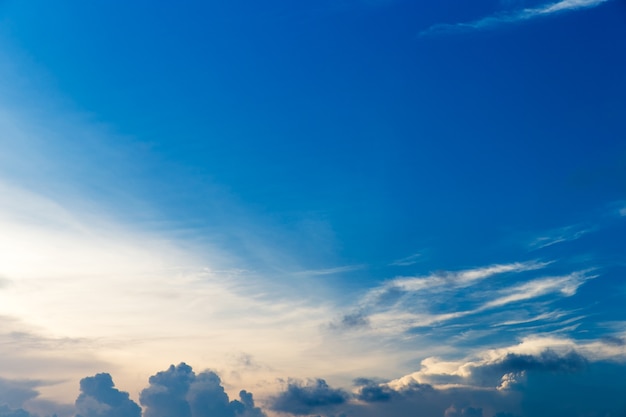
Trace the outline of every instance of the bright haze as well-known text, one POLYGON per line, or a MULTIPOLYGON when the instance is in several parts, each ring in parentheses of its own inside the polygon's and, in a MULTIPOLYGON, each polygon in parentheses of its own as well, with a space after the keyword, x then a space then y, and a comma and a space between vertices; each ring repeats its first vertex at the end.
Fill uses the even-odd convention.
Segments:
POLYGON ((626 5, 622 0, 302 0, 233 1, 0 0, 0 417, 544 417, 605 417, 626 415, 626 5))

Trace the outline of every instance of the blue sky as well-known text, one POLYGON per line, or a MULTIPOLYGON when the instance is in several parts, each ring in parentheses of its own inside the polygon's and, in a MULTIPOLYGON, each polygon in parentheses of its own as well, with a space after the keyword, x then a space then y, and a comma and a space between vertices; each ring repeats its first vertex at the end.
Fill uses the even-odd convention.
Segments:
POLYGON ((24 410, 34 416, 138 416, 184 416, 405 416, 421 409, 424 416, 609 416, 625 412, 623 372, 626 361, 625 267, 626 215, 626 8, 620 0, 504 1, 446 1, 362 0, 207 4, 190 0, 175 7, 164 2, 21 2, 0 0, 0 322, 0 417, 24 410))

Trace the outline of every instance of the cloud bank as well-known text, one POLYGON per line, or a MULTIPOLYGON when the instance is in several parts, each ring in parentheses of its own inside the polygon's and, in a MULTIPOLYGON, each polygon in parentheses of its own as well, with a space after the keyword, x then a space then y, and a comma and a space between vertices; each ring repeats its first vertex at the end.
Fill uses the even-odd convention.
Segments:
POLYGON ((100 373, 80 380, 80 391, 73 410, 69 412, 62 405, 49 403, 47 409, 33 412, 29 403, 39 395, 34 388, 41 382, 0 380, 0 417, 69 417, 260 417, 293 416, 346 417, 373 417, 377 416, 400 417, 417 414, 423 417, 525 417, 549 415, 556 417, 578 417, 623 415, 626 410, 626 380, 622 377, 626 371, 626 363, 602 360, 596 361, 563 341, 554 340, 529 341, 503 349, 489 350, 456 362, 447 362, 434 357, 423 360, 419 371, 388 382, 377 378, 356 378, 351 390, 332 386, 321 378, 303 380, 289 379, 281 391, 263 400, 266 411, 255 405, 253 394, 245 390, 239 391, 239 398, 231 400, 219 376, 214 371, 204 371, 196 374, 189 365, 182 363, 155 374, 149 378, 149 384, 139 395, 140 407, 127 393, 116 388, 110 373, 100 373))
POLYGON ((626 402, 623 398, 626 382, 620 376, 626 369, 626 365, 604 362, 590 362, 580 353, 572 350, 564 353, 545 349, 535 354, 502 353, 499 357, 479 363, 467 364, 461 368, 465 375, 458 372, 438 375, 439 380, 447 378, 456 383, 445 386, 418 381, 426 374, 407 376, 395 381, 381 382, 366 378, 354 380, 355 390, 350 393, 330 386, 323 379, 304 383, 290 382, 282 393, 271 400, 269 406, 288 415, 347 416, 371 417, 378 416, 402 417, 408 415, 419 415, 423 417, 522 417, 541 416, 570 417, 622 415, 626 410, 626 402))

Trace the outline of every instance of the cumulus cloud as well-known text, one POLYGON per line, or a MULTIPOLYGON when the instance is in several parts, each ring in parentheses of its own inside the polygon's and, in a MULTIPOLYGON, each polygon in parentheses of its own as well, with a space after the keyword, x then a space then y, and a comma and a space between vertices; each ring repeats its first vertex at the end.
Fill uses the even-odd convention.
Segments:
POLYGON ((331 388, 323 379, 309 380, 305 383, 294 380, 289 381, 286 390, 272 399, 270 407, 274 410, 284 412, 300 415, 308 414, 340 405, 346 402, 349 397, 348 393, 340 389, 331 388))
POLYGON ((190 385, 195 378, 192 368, 184 363, 182 363, 177 366, 171 365, 168 370, 159 372, 149 378, 149 387, 143 390, 140 395, 140 403, 145 407, 144 414, 145 417, 159 417, 173 415, 181 417, 189 417, 191 414, 191 409, 186 397, 190 385))
POLYGON ((139 406, 129 398, 129 394, 118 390, 114 385, 111 375, 107 373, 101 373, 91 377, 84 378, 80 382, 80 390, 81 392, 76 401, 77 417, 141 417, 141 410, 139 406))
POLYGON ((333 408, 311 407, 296 412, 292 409, 279 410, 296 414, 314 414, 328 417, 341 414, 363 417, 419 415, 423 417, 532 417, 536 416, 575 417, 622 415, 626 409, 623 393, 626 389, 626 381, 622 376, 626 369, 626 365, 606 362, 590 362, 577 352, 560 353, 548 350, 535 354, 520 354, 510 353, 457 368, 458 383, 447 386, 437 386, 418 382, 418 376, 411 376, 400 381, 381 382, 365 378, 354 380, 356 390, 333 408), (501 375, 503 380, 516 385, 510 389, 502 390, 497 387, 497 375, 501 375))
POLYGON ((436 24, 421 32, 419 35, 424 36, 453 33, 460 33, 471 30, 477 30, 494 28, 506 24, 520 22, 565 12, 596 7, 610 0, 562 0, 553 3, 549 3, 536 7, 491 15, 474 21, 451 24, 436 24))
POLYGON ((265 417, 261 409, 255 406, 252 394, 246 391, 241 391, 239 400, 230 401, 218 375, 210 371, 202 372, 196 375, 188 364, 182 363, 177 366, 171 365, 167 370, 159 372, 149 378, 149 386, 140 393, 140 402, 145 408, 143 417, 265 417))
POLYGON ((589 364, 589 359, 580 351, 576 350, 577 345, 571 341, 560 339, 545 338, 541 339, 529 338, 516 345, 495 349, 488 349, 466 358, 454 361, 448 361, 435 357, 430 357, 421 361, 421 370, 386 383, 395 390, 400 390, 415 383, 429 383, 438 387, 463 386, 500 390, 511 389, 517 387, 525 381, 528 374, 549 372, 567 374, 579 373, 585 370, 589 364))
POLYGON ((361 378, 355 381, 358 388, 347 401, 339 405, 330 413, 315 412, 328 417, 342 413, 349 416, 370 417, 377 417, 383 415, 390 417, 403 417, 407 415, 418 415, 422 417, 491 417, 497 412, 513 412, 517 410, 518 393, 500 393, 495 390, 476 389, 469 387, 457 387, 446 389, 436 388, 429 384, 424 384, 413 381, 404 385, 395 387, 385 382, 378 382, 368 379, 361 378))
POLYGON ((386 402, 391 400, 394 392, 389 386, 382 384, 370 379, 359 378, 354 381, 354 384, 359 387, 359 388, 356 394, 356 399, 367 402, 386 402))
MULTIPOLYGON (((476 360, 442 363, 434 359, 424 364, 424 370, 393 381, 367 378, 358 378, 353 381, 354 391, 350 392, 330 386, 324 379, 289 380, 284 390, 277 395, 268 399, 268 407, 282 415, 302 415, 324 417, 342 417, 353 416, 366 417, 419 415, 423 417, 528 417, 542 415, 561 417, 579 417, 621 415, 626 409, 626 402, 622 399, 626 386, 623 375, 626 371, 626 365, 609 362, 591 362, 577 351, 540 349, 541 343, 523 343, 509 348, 484 352, 476 360), (446 373, 456 378, 455 383, 444 386, 420 381, 431 376, 440 377, 446 373)), ((148 387, 139 394, 145 417, 266 417, 265 413, 255 405, 252 393, 241 390, 238 400, 230 400, 218 375, 209 370, 196 374, 190 366, 182 363, 150 376, 148 387)), ((127 393, 117 390, 109 374, 103 373, 80 380, 81 393, 76 401, 76 417, 142 417, 140 407, 130 399, 127 393)), ((34 414, 30 409, 0 404, 0 417, 30 417, 51 416, 48 412, 34 414)), ((30 387, 37 383, 3 381, 28 401, 34 394, 30 387)))

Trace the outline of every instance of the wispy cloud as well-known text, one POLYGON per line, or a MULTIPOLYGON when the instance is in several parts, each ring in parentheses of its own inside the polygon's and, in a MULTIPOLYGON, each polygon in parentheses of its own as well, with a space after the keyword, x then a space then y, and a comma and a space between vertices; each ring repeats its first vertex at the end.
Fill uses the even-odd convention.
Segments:
POLYGON ((295 275, 312 276, 316 276, 333 275, 338 274, 360 270, 364 269, 367 265, 348 265, 336 267, 310 270, 299 271, 293 274, 295 275))
POLYGON ((530 247, 534 249, 542 249, 557 244, 576 240, 595 230, 594 228, 587 228, 577 225, 569 226, 553 230, 537 238, 531 242, 530 247))
POLYGON ((414 264, 418 262, 422 256, 422 254, 421 253, 417 253, 400 259, 398 259, 390 263, 390 266, 409 266, 414 264))
POLYGON ((376 337, 386 340, 414 339, 427 336, 439 340, 445 340, 458 334, 464 326, 471 326, 472 333, 466 343, 493 333, 503 326, 516 326, 516 331, 526 334, 531 334, 541 327, 543 332, 560 329, 571 319, 573 312, 560 310, 556 314, 550 306, 559 300, 575 295, 584 283, 596 277, 587 270, 576 271, 562 275, 546 275, 544 270, 553 262, 528 261, 503 264, 497 264, 458 271, 443 271, 422 277, 402 277, 390 280, 364 294, 360 301, 342 316, 330 323, 330 327, 369 337, 376 337))
POLYGON ((493 300, 486 303, 480 310, 491 308, 500 307, 512 303, 531 299, 543 296, 549 294, 560 293, 565 296, 571 296, 575 294, 577 290, 584 282, 598 276, 586 276, 584 272, 575 272, 566 276, 543 278, 524 283, 504 290, 503 295, 493 300))
POLYGON ((545 4, 538 7, 530 8, 494 14, 474 21, 451 24, 436 24, 421 32, 418 36, 428 36, 440 34, 459 33, 474 30, 481 30, 494 28, 502 25, 530 20, 536 18, 545 17, 559 13, 595 7, 611 0, 562 0, 557 2, 545 4))
POLYGON ((448 271, 436 273, 423 277, 400 277, 389 281, 382 286, 371 291, 370 296, 376 296, 386 292, 392 289, 398 289, 403 291, 412 292, 423 290, 434 291, 438 289, 460 288, 469 286, 476 282, 486 279, 499 274, 510 273, 517 273, 541 269, 549 265, 549 262, 527 261, 529 262, 518 262, 506 264, 498 264, 458 271, 448 271))
MULTIPOLYGON (((184 351, 189 361, 210 358, 216 364, 240 346, 254 346, 251 353, 264 362, 298 362, 298 351, 314 343, 318 327, 330 319, 325 305, 313 305, 301 300, 288 300, 258 284, 264 279, 252 273, 228 269, 232 258, 218 259, 220 251, 212 251, 210 246, 196 247, 169 235, 160 235, 109 219, 102 211, 93 209, 89 214, 75 208, 72 199, 60 201, 5 183, 0 179, 0 274, 9 284, 0 289, 0 316, 3 329, 0 333, 0 361, 5 376, 14 368, 16 373, 30 377, 48 378, 54 364, 65 367, 62 371, 64 378, 95 371, 104 363, 115 363, 133 370, 148 368, 163 350, 184 351)), ((64 399, 74 381, 68 381, 41 390, 64 399)), ((257 378, 267 378, 272 371, 261 369, 257 378)), ((120 370, 123 378, 131 378, 120 370)))

